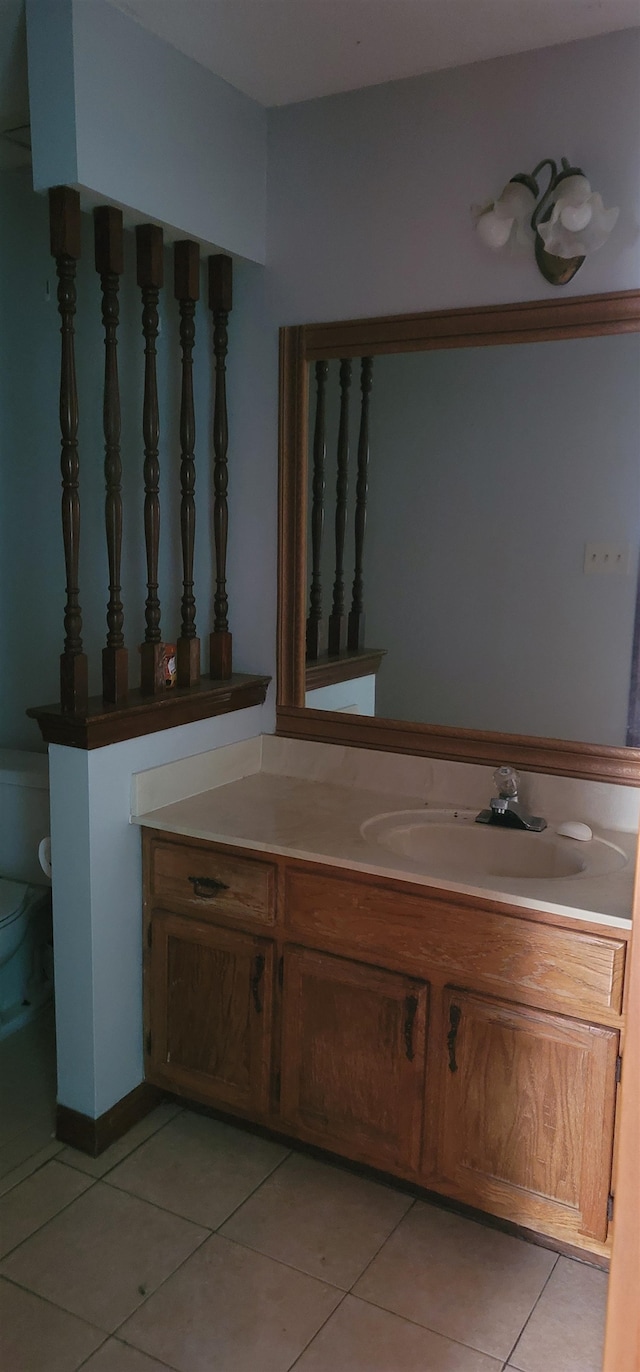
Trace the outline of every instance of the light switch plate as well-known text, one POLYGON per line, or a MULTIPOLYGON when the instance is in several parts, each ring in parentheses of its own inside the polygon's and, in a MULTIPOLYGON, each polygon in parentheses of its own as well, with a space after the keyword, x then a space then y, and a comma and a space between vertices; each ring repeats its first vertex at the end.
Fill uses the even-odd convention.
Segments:
POLYGON ((584 574, 611 575, 628 575, 630 571, 630 545, 626 543, 615 544, 611 543, 592 542, 585 544, 584 569, 584 574))

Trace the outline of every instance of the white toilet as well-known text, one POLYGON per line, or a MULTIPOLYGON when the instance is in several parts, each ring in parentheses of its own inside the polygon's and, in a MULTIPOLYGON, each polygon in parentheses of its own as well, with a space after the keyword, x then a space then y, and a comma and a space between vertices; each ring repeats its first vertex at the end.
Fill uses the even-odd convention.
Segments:
POLYGON ((38 859, 38 845, 49 830, 48 760, 45 755, 0 749, 0 1040, 22 1027, 42 1008, 52 995, 51 891, 38 859))

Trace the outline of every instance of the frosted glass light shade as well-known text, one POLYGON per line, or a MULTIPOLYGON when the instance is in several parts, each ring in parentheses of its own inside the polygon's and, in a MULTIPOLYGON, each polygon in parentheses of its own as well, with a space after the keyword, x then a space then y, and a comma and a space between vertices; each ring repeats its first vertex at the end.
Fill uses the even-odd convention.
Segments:
POLYGON ((497 201, 491 203, 478 213, 476 224, 477 231, 484 244, 493 249, 498 249, 508 246, 516 248, 528 245, 532 240, 532 233, 529 227, 529 221, 535 205, 535 197, 532 191, 525 185, 515 181, 509 181, 497 201))
POLYGON ((505 246, 510 236, 513 223, 512 219, 501 217, 497 214, 495 208, 482 213, 479 217, 477 223, 477 233, 485 245, 493 249, 499 249, 505 246))
POLYGON ((584 256, 603 245, 617 221, 619 211, 617 207, 606 211, 600 194, 591 192, 590 184, 584 176, 569 177, 560 183, 558 195, 551 216, 547 222, 538 224, 538 232, 548 253, 564 258, 584 256))

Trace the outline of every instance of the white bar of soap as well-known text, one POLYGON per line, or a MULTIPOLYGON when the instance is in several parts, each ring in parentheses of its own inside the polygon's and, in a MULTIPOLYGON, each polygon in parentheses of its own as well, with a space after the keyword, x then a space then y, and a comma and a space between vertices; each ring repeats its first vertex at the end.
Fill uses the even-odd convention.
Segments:
POLYGON ((558 835, 567 837, 581 841, 590 841, 593 837, 593 833, 591 828, 586 823, 578 821, 565 821, 558 826, 556 831, 558 835))

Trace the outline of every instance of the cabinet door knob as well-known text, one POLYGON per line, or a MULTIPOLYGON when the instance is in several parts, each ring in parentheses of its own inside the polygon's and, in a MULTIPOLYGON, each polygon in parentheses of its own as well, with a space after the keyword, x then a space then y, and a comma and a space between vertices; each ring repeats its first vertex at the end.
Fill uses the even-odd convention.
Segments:
POLYGON ((408 1060, 412 1061, 414 1057, 413 1032, 415 1019, 418 1007, 418 998, 414 995, 408 995, 405 1000, 405 1013, 404 1030, 405 1052, 408 1060))
POLYGON ((192 884, 195 896, 204 899, 212 899, 222 892, 229 890, 229 886, 218 879, 212 877, 202 876, 189 876, 188 881, 192 884))
POLYGON ((458 1069, 456 1058, 456 1045, 458 1029, 461 1018, 461 1008, 454 1004, 450 1006, 449 1016, 450 1028, 447 1037, 447 1042, 449 1058, 449 1068, 450 1072, 455 1073, 458 1069))
POLYGON ((260 954, 255 957, 251 987, 256 1013, 260 1014, 262 1010, 262 1003, 260 993, 261 985, 265 964, 265 956, 260 954))

